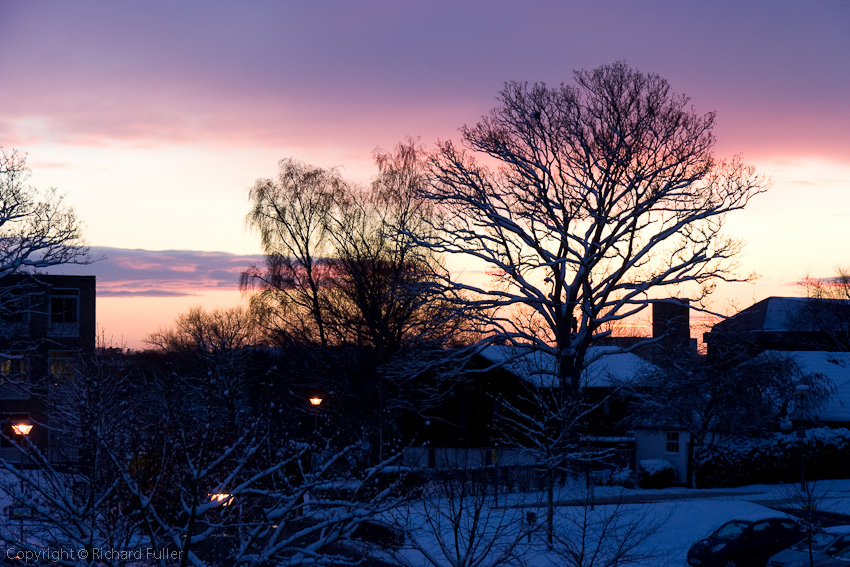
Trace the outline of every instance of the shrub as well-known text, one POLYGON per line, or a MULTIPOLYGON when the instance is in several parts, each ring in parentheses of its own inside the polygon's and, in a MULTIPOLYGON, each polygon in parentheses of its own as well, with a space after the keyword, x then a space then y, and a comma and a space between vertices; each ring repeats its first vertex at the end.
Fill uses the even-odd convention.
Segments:
POLYGON ((640 488, 665 488, 673 485, 676 479, 675 470, 672 464, 666 460, 662 459, 649 459, 640 461, 638 469, 638 484, 640 488))
POLYGON ((805 457, 807 480, 818 480, 837 478, 847 478, 850 474, 850 430, 842 429, 816 428, 808 431, 803 444, 795 433, 777 433, 763 439, 740 439, 698 448, 694 460, 697 482, 701 488, 727 487, 751 484, 772 484, 797 481, 800 477, 801 459, 801 447, 805 457))

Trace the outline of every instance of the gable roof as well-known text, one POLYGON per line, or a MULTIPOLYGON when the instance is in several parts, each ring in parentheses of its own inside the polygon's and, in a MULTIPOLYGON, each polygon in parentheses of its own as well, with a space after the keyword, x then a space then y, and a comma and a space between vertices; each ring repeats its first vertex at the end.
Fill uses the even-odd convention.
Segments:
POLYGON ((850 422, 850 352, 804 351, 766 351, 759 356, 787 356, 796 362, 802 372, 806 374, 813 373, 820 373, 831 381, 835 389, 833 393, 827 400, 817 413, 817 420, 833 422, 850 422))
MULTIPOLYGON (((632 352, 622 352, 616 347, 590 347, 587 352, 585 369, 582 374, 582 387, 616 387, 630 382, 658 368, 632 352)), ((527 383, 537 387, 550 388, 558 387, 555 356, 549 352, 522 346, 492 345, 483 349, 479 354, 494 365, 504 368, 527 383)))
POLYGON ((782 332, 817 331, 822 330, 816 315, 819 311, 815 307, 844 310, 850 309, 850 301, 830 299, 816 300, 808 298, 794 297, 769 297, 741 311, 735 315, 716 324, 711 331, 732 332, 747 332, 751 331, 782 332))

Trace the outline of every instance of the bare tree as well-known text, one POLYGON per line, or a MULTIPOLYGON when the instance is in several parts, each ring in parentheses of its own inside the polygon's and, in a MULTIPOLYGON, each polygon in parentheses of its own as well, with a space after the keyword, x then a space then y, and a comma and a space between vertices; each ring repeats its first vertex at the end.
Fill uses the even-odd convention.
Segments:
POLYGON ((528 509, 524 506, 535 506, 518 494, 509 505, 498 506, 485 469, 467 464, 446 472, 447 476, 433 481, 425 487, 422 496, 405 507, 394 510, 392 516, 396 524, 405 527, 408 543, 404 549, 396 550, 394 556, 397 562, 406 567, 422 566, 437 567, 496 567, 504 565, 520 566, 525 564, 524 556, 529 551, 524 542, 530 540, 538 525, 527 520, 528 509))
POLYGON ((265 254, 265 266, 254 266, 242 276, 242 286, 260 291, 252 299, 253 307, 264 316, 267 327, 273 329, 278 338, 287 342, 316 342, 324 346, 329 342, 322 305, 330 269, 328 260, 333 256, 328 237, 328 218, 332 213, 338 194, 346 184, 335 170, 326 170, 308 165, 292 159, 281 160, 278 179, 259 179, 250 192, 252 208, 247 217, 247 224, 259 233, 265 254))
POLYGON ((24 155, 0 148, 0 247, 0 277, 21 272, 29 272, 61 264, 90 262, 88 251, 82 244, 82 227, 73 210, 65 205, 63 197, 54 190, 40 191, 26 183, 30 175, 24 155))
POLYGON ((256 266, 242 276, 243 288, 252 292, 251 305, 276 343, 300 348, 313 362, 309 379, 327 384, 335 393, 337 408, 347 399, 348 417, 357 416, 370 422, 377 432, 374 444, 378 461, 402 411, 421 411, 446 392, 422 381, 425 371, 445 355, 445 346, 461 342, 470 331, 462 315, 447 298, 439 277, 446 271, 432 251, 418 246, 412 235, 427 229, 428 206, 418 195, 426 177, 415 141, 410 141, 391 152, 375 152, 380 171, 370 188, 345 183, 333 170, 323 170, 291 160, 282 161, 278 180, 259 180, 250 194, 254 205, 247 222, 260 233, 266 256, 265 266, 256 266))
POLYGON ((552 563, 572 567, 616 567, 628 565, 665 565, 663 554, 652 544, 652 539, 662 530, 668 517, 662 514, 653 513, 640 506, 632 507, 625 502, 622 492, 610 499, 606 499, 601 505, 597 504, 591 490, 586 490, 579 494, 574 505, 560 507, 558 515, 558 523, 561 529, 557 536, 553 550, 558 559, 552 563))
POLYGON ((17 457, 0 458, 0 469, 5 473, 0 482, 0 489, 30 514, 18 526, 9 521, 0 530, 0 535, 6 542, 14 542, 19 551, 37 554, 44 551, 43 541, 58 543, 68 551, 53 559, 54 564, 70 566, 97 564, 118 567, 126 562, 106 557, 98 563, 93 558, 94 550, 125 550, 138 543, 140 526, 131 497, 123 487, 122 477, 123 469, 110 459, 111 455, 122 454, 131 450, 130 440, 135 422, 126 369, 121 362, 102 351, 88 360, 80 359, 46 397, 51 409, 50 423, 36 422, 32 427, 49 429, 51 439, 50 458, 34 444, 28 442, 21 436, 5 440, 18 451, 17 457), (84 550, 92 561, 84 561, 80 550, 84 550), (22 462, 33 468, 22 467, 22 462))
POLYGON ((422 194, 436 206, 433 224, 437 230, 420 241, 440 253, 456 253, 484 263, 495 280, 494 287, 455 281, 454 286, 478 297, 477 307, 500 309, 483 321, 514 341, 529 342, 557 357, 559 379, 565 391, 577 391, 587 350, 593 340, 605 335, 609 323, 640 313, 654 294, 690 291, 696 301, 711 291, 715 280, 737 280, 735 258, 742 244, 721 234, 726 213, 744 208, 752 197, 766 189, 765 180, 737 159, 721 162, 713 156, 715 114, 700 115, 659 76, 641 73, 620 62, 590 71, 576 71, 574 84, 553 88, 542 84, 508 83, 498 96, 499 105, 475 125, 462 128, 463 149, 450 142, 441 143, 432 160, 433 182, 422 194), (484 156, 480 162, 470 152, 484 156))
POLYGON ((235 428, 215 417, 219 404, 189 378, 145 367, 143 357, 99 357, 83 362, 50 393, 52 441, 63 451, 51 451, 51 459, 34 444, 5 432, 5 442, 18 449, 19 459, 0 458, 0 489, 4 497, 29 513, 20 530, 17 522, 0 525, 0 535, 22 552, 40 553, 47 546, 75 550, 53 561, 64 566, 95 565, 120 566, 135 562, 161 566, 357 565, 373 549, 375 541, 360 541, 366 523, 374 536, 379 517, 397 503, 399 470, 384 474, 398 457, 366 468, 362 445, 341 442, 332 435, 304 435, 275 428, 266 416, 245 415, 235 428), (122 551, 133 555, 97 556, 104 550, 122 551), (20 467, 21 460, 38 465, 34 470, 20 467))
POLYGON ((247 393, 249 385, 249 371, 250 347, 260 343, 259 329, 250 313, 245 308, 215 309, 209 312, 199 307, 193 307, 189 312, 179 315, 172 328, 162 329, 150 335, 145 341, 164 355, 169 362, 180 367, 175 375, 186 381, 184 388, 200 389, 210 411, 214 408, 224 410, 221 416, 209 415, 206 419, 223 419, 223 425, 236 428, 247 412, 247 393))
POLYGON ((428 206, 418 195, 426 178, 421 162, 421 153, 413 141, 399 145, 393 153, 376 151, 379 173, 369 189, 345 182, 336 171, 317 168, 290 159, 281 161, 278 180, 258 180, 251 192, 252 208, 246 222, 260 234, 266 264, 253 267, 242 276, 242 287, 253 292, 252 305, 275 336, 286 343, 310 343, 322 346, 344 344, 368 346, 387 358, 414 344, 443 343, 457 336, 462 319, 445 307, 444 288, 436 283, 446 271, 432 251, 418 246, 412 235, 420 235, 427 227, 428 206))
POLYGON ((26 164, 26 156, 0 147, 0 279, 4 279, 4 285, 0 287, 0 338, 12 341, 3 348, 8 351, 24 349, 20 328, 25 313, 32 308, 29 297, 41 291, 32 277, 35 272, 63 264, 83 264, 91 262, 89 251, 84 245, 82 237, 82 225, 71 208, 66 205, 64 198, 53 189, 42 191, 27 183, 31 173, 26 164))
POLYGON ((835 268, 833 277, 818 278, 807 275, 800 283, 809 301, 803 310, 791 322, 801 330, 818 332, 823 339, 818 342, 822 348, 845 351, 850 350, 850 267, 839 267, 835 268))

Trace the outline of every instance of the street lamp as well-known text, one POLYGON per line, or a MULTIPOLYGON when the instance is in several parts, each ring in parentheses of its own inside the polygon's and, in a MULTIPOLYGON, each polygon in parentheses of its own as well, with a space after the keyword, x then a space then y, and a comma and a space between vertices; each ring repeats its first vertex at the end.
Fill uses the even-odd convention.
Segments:
POLYGON ((225 507, 231 504, 233 500, 233 495, 226 493, 216 493, 211 495, 211 502, 222 502, 222 506, 225 507))
MULTIPOLYGON (((12 424, 12 429, 15 434, 23 437, 23 439, 27 439, 34 425, 23 422, 12 424)), ((20 490, 21 498, 23 498, 24 488, 24 460, 26 456, 25 452, 21 460, 21 469, 19 474, 20 484, 20 490)), ((27 513, 21 513, 20 518, 20 542, 23 543, 24 535, 23 520, 27 513)))
POLYGON ((12 428, 15 434, 18 435, 27 436, 33 428, 33 424, 21 423, 16 424, 12 424, 12 428))
POLYGON ((318 395, 314 395, 309 398, 309 403, 313 406, 314 410, 313 412, 314 422, 313 434, 316 435, 318 429, 317 420, 320 406, 324 400, 318 395))
POLYGON ((800 489, 803 494, 806 494, 805 468, 805 448, 806 426, 807 415, 805 410, 806 398, 811 389, 810 385, 801 384, 796 386, 795 391, 798 397, 799 401, 798 413, 799 425, 797 432, 798 437, 800 440, 800 468, 801 472, 800 483, 800 489))

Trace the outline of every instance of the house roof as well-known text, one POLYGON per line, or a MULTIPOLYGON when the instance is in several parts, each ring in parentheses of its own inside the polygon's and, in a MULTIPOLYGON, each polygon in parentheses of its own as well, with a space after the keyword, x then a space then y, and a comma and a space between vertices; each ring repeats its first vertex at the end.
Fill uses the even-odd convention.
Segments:
POLYGON ((850 309, 850 302, 843 300, 816 300, 798 297, 769 297, 743 310, 737 314, 715 325, 713 331, 738 332, 759 331, 772 332, 813 331, 822 330, 816 315, 817 311, 812 309, 818 301, 817 306, 824 306, 828 305, 830 309, 838 309, 845 310, 850 309))
MULTIPOLYGON (((620 351, 618 347, 590 347, 587 352, 585 369, 582 374, 582 386, 587 387, 615 387, 630 383, 639 377, 656 369, 654 365, 633 353, 620 351)), ((502 367, 534 386, 551 388, 557 386, 555 355, 550 352, 535 349, 531 347, 500 345, 491 345, 482 350, 480 355, 495 365, 502 367)))
POLYGON ((758 356, 786 356, 795 361, 803 373, 820 373, 831 381, 835 389, 824 405, 817 413, 818 421, 843 422, 850 422, 850 352, 804 351, 766 351, 758 356))

